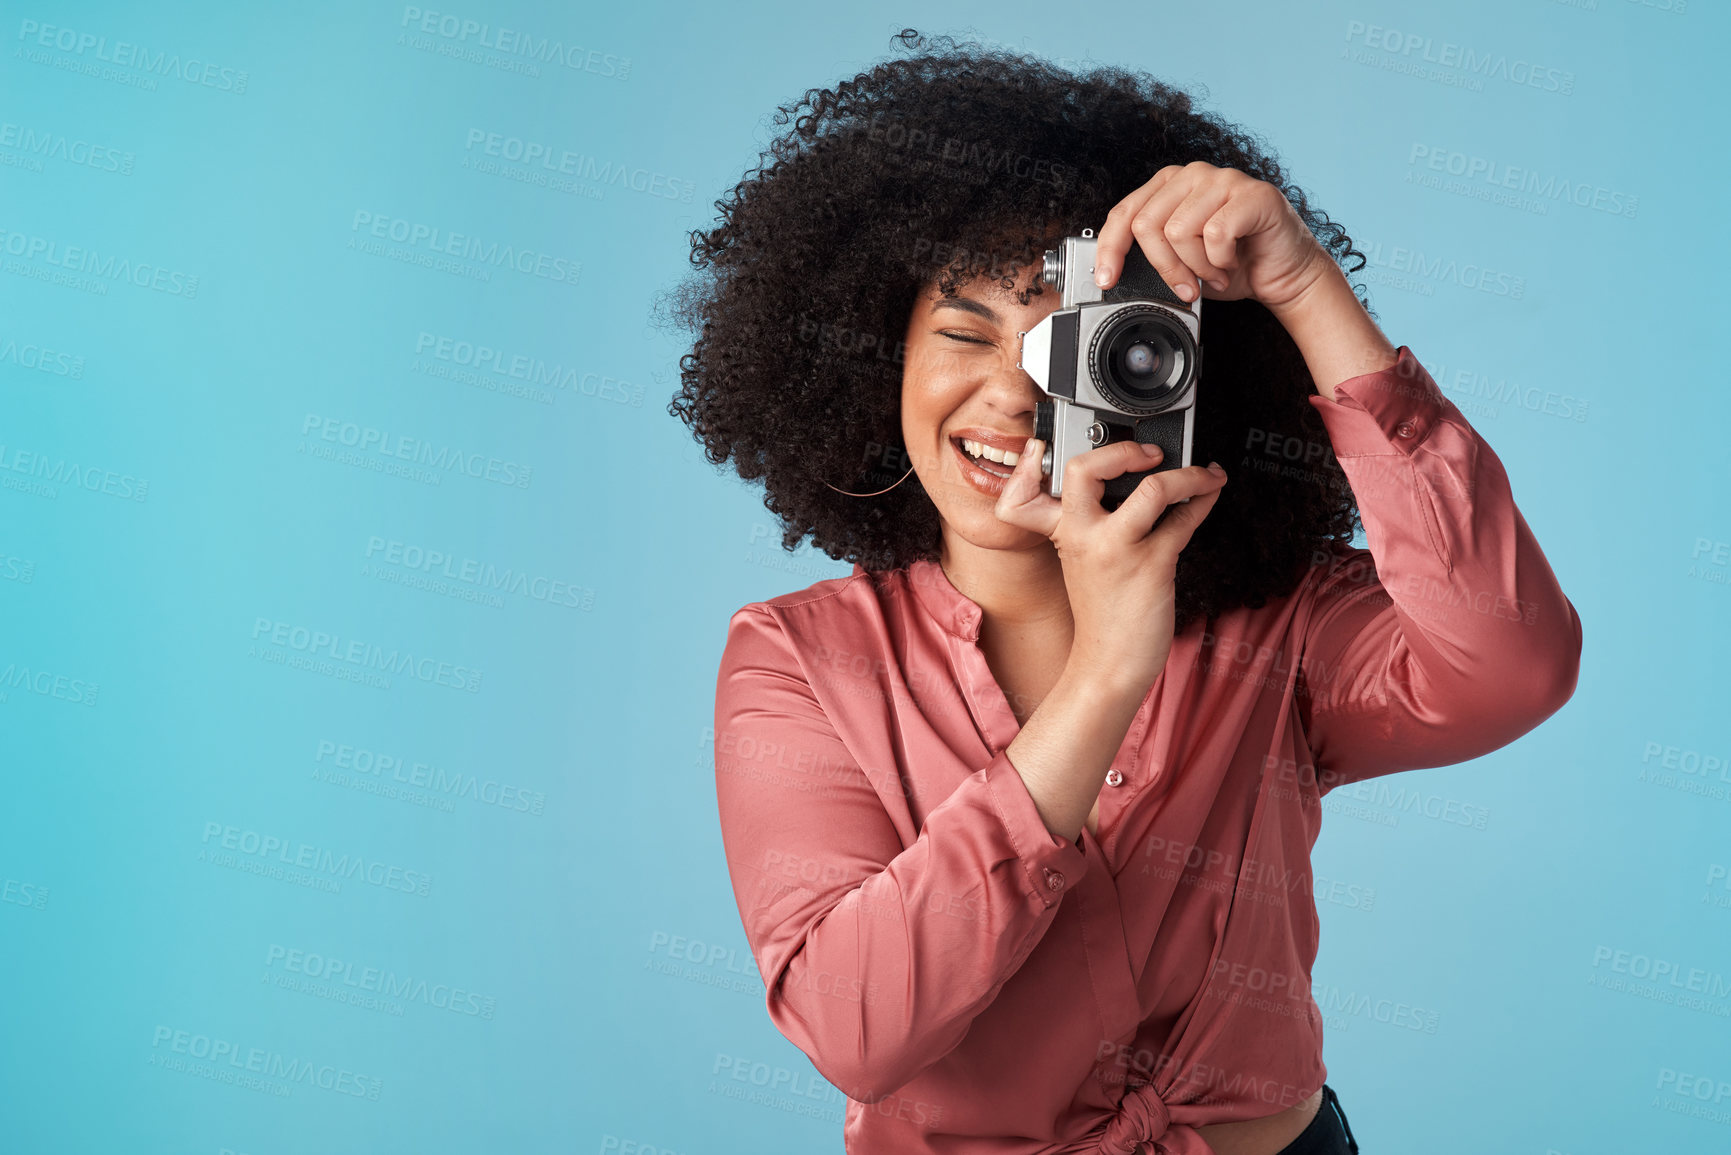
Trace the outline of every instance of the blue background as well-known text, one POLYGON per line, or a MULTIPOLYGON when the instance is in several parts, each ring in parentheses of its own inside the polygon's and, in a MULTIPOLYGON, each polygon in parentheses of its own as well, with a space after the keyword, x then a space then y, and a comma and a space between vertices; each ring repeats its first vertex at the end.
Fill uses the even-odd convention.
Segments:
POLYGON ((941 4, 860 12, 801 4, 571 6, 467 0, 443 33, 402 5, 32 4, 11 7, 0 51, 0 1150, 11 1152, 839 1152, 843 1099, 771 1025, 724 871, 709 749, 715 670, 732 610, 850 569, 811 551, 785 555, 759 492, 707 465, 686 428, 668 415, 681 336, 650 325, 652 297, 687 271, 687 240, 769 140, 775 105, 871 66, 904 23, 1086 66, 1108 62, 1154 71, 1272 141, 1296 178, 1372 255, 1365 274, 1383 327, 1424 362, 1505 462, 1517 500, 1586 625, 1580 688, 1560 714, 1492 756, 1336 792, 1313 861, 1360 900, 1319 900, 1327 1066, 1365 1151, 1591 1153, 1731 1149, 1731 736, 1726 717, 1731 555, 1724 358, 1726 10, 1697 0, 1488 0, 1451 4, 941 4), (576 44, 575 68, 466 47, 461 19, 576 44), (579 155, 563 184, 487 150, 488 135, 579 155), (1578 193, 1496 202, 1474 159, 1578 193), (455 235, 514 250, 531 271, 433 253, 455 235), (1486 73, 1434 64, 1447 42, 1494 62, 1486 73), (242 1078, 253 1054, 313 1079, 242 1078), (1375 1011, 1404 1002, 1435 1027, 1416 1031, 1375 1011), (1433 817, 1482 807, 1483 830, 1433 817))

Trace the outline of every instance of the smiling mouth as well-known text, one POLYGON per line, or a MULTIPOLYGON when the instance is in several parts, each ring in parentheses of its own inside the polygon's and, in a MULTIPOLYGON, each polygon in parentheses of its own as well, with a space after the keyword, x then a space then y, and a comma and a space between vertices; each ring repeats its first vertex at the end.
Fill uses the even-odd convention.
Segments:
POLYGON ((952 438, 951 443, 957 455, 966 465, 991 478, 1001 481, 1010 477, 1013 471, 1011 467, 992 461, 987 458, 977 458, 970 454, 963 446, 960 438, 952 438))
POLYGON ((1010 468, 987 457, 976 457, 962 447, 961 438, 950 438, 950 445, 955 448, 957 457, 961 457, 963 474, 984 490, 995 492, 1004 488, 1004 481, 1009 480, 1010 468))

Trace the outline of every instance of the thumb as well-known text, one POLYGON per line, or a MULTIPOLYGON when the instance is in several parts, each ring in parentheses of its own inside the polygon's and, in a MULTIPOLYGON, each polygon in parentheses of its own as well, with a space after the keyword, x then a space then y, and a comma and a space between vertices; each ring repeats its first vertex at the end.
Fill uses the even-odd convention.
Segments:
POLYGON ((999 520, 1011 525, 1041 533, 1049 537, 1057 526, 1061 512, 1061 503, 1044 491, 1041 463, 1044 453, 1044 443, 1029 438, 1019 459, 996 502, 993 513, 999 520))

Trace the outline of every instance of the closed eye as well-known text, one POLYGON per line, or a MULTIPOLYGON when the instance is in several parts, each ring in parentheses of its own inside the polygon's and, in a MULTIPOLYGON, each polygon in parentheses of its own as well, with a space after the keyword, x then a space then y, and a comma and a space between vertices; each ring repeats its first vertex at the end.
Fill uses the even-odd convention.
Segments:
POLYGON ((961 342, 985 345, 994 343, 968 334, 951 331, 941 331, 940 335, 942 335, 961 342))

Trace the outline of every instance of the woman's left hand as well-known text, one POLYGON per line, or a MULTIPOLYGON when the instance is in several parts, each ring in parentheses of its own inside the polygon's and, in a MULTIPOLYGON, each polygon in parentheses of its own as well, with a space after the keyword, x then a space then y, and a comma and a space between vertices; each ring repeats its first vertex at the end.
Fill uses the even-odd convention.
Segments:
POLYGON ((1157 272, 1182 299, 1193 302, 1200 291, 1205 298, 1227 300, 1252 297, 1275 311, 1294 302, 1323 275, 1338 268, 1278 187, 1237 170, 1199 162, 1163 167, 1145 184, 1113 207, 1097 237, 1096 282, 1107 289, 1116 281, 1133 236, 1157 272))

